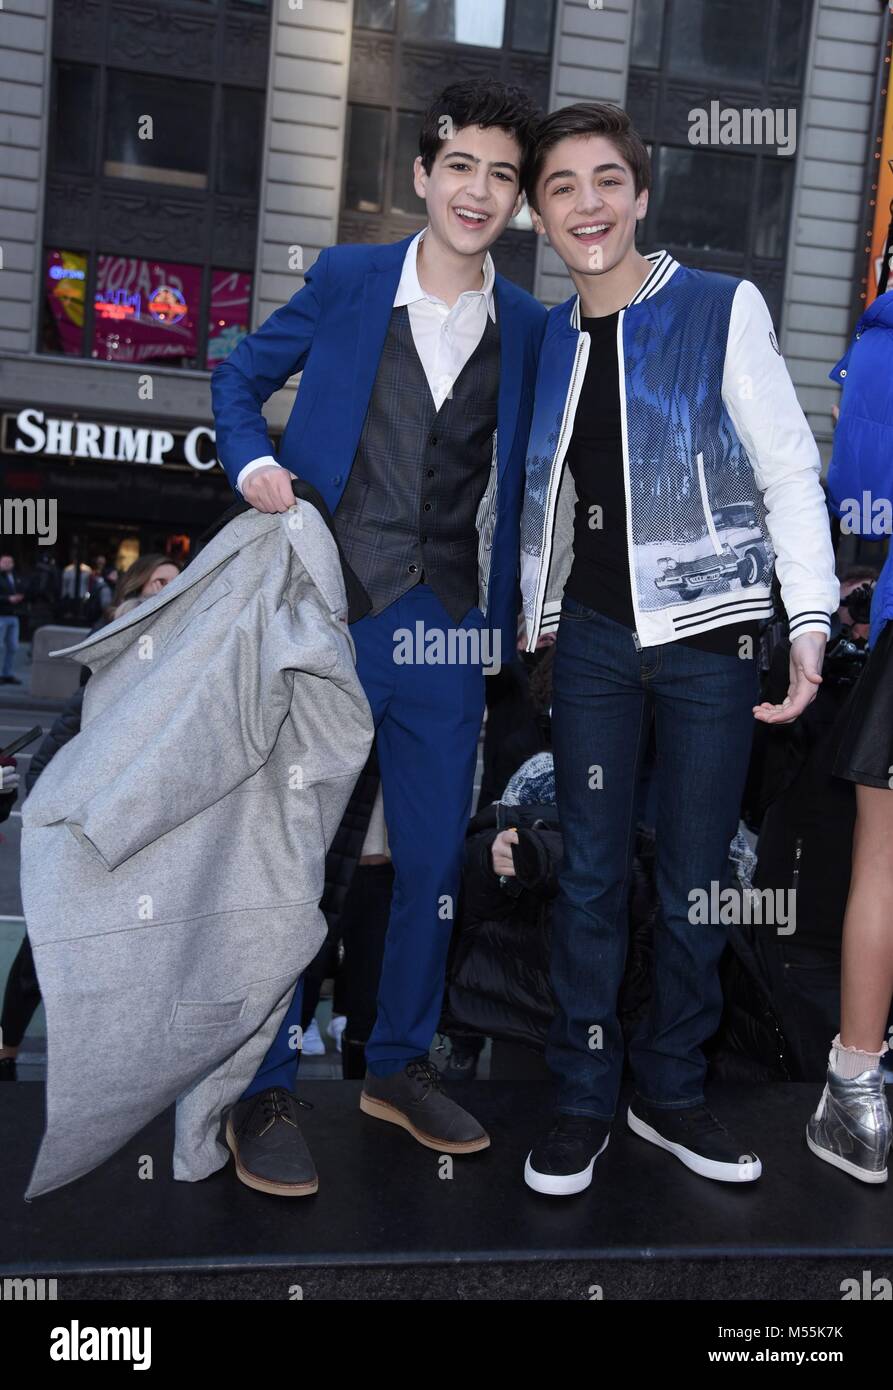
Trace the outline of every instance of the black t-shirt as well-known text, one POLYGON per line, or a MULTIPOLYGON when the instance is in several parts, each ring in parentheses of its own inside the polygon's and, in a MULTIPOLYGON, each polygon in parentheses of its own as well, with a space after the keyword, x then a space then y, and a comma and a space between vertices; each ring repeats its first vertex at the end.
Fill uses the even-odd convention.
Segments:
MULTIPOLYGON (((627 545, 626 508, 622 445, 617 337, 618 313, 596 318, 581 317, 581 328, 591 336, 590 351, 567 454, 578 497, 574 520, 573 565, 564 591, 579 602, 634 631, 635 625, 627 545)), ((751 620, 678 639, 682 644, 718 653, 738 656, 740 636, 751 636, 754 655, 758 649, 758 622, 751 620)))

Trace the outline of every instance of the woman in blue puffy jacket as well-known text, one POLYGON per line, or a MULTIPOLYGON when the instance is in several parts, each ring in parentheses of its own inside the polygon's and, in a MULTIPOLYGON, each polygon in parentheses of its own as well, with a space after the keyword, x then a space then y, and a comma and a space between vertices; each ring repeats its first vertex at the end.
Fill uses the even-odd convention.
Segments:
MULTIPOLYGON (((862 1181, 877 1183, 887 1179, 887 1156, 891 1142, 891 1115, 884 1096, 884 1074, 879 1061, 888 1048, 885 1038, 893 995, 893 551, 889 553, 872 598, 869 660, 840 715, 833 773, 856 783, 857 814, 853 842, 852 875, 843 928, 840 1031, 832 1043, 826 1084, 819 1104, 807 1127, 807 1143, 816 1155, 862 1181)), ((830 374, 843 388, 828 485, 832 509, 841 519, 841 531, 880 541, 889 540, 893 523, 893 291, 879 296, 859 319, 849 350, 830 374)))

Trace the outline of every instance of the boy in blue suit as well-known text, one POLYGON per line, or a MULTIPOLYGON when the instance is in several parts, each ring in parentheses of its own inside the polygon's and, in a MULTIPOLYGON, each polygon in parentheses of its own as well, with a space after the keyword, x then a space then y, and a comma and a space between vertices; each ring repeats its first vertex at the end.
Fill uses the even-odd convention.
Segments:
MULTIPOLYGON (((490 1139, 475 1119, 447 1096, 427 1055, 438 1022, 484 703, 484 674, 515 654, 519 597, 519 532, 525 456, 536 367, 547 314, 533 298, 495 273, 489 250, 518 211, 538 113, 523 90, 476 79, 448 87, 424 114, 414 171, 416 191, 428 207, 424 231, 393 245, 340 245, 321 252, 299 292, 241 344, 211 378, 219 457, 234 487, 258 510, 277 513, 293 506, 292 476, 315 485, 331 511, 342 552, 370 598, 371 611, 351 625, 359 674, 375 720, 385 817, 396 876, 374 1029, 366 1047, 367 1073, 360 1102, 364 1113, 399 1125, 436 1152, 465 1153, 485 1148, 490 1139), (276 461, 261 411, 263 402, 299 369, 304 374, 276 461)), ((294 1004, 254 1082, 230 1115, 227 1136, 243 1183, 279 1195, 301 1195, 317 1190, 315 1166, 299 1130, 294 1085, 296 1058, 288 1043, 294 1004)))

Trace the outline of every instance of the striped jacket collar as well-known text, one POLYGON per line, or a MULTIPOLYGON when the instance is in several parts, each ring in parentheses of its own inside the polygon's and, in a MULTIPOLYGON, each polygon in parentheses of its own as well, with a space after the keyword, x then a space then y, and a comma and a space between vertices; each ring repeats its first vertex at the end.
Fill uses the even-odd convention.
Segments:
MULTIPOLYGON (((652 267, 642 284, 624 308, 627 309, 655 295, 667 284, 680 265, 665 249, 646 254, 645 259, 649 261, 652 267)), ((573 328, 580 330, 580 299, 579 294, 574 298, 570 316, 570 323, 573 328)))

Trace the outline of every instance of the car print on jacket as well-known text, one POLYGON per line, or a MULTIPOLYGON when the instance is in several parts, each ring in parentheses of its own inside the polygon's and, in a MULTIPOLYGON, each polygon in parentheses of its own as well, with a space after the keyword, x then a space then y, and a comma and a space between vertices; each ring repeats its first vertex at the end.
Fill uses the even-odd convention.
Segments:
POLYGON ((663 572, 653 580, 657 588, 676 590, 680 598, 697 598, 707 585, 721 582, 724 590, 737 578, 742 588, 764 582, 766 577, 766 555, 762 529, 753 505, 742 503, 712 510, 710 537, 716 538, 707 550, 690 559, 680 559, 670 556, 659 557, 657 562, 663 572))

